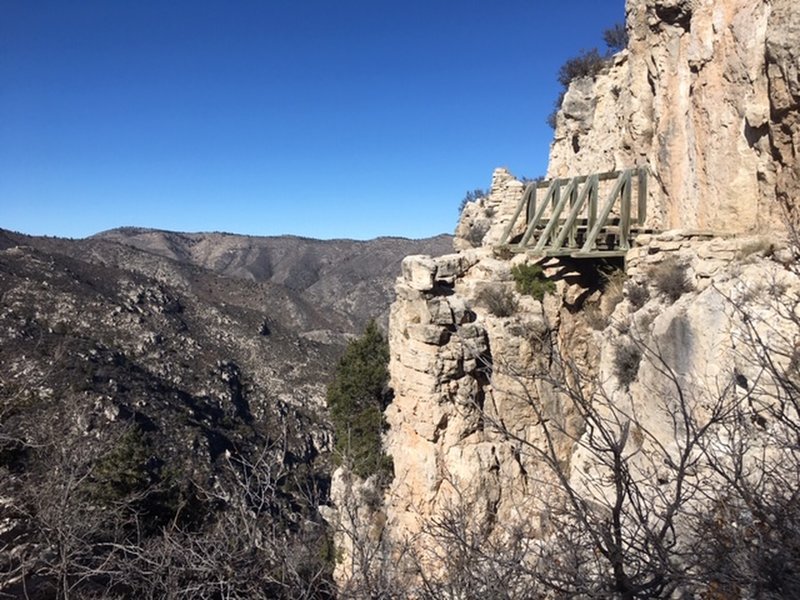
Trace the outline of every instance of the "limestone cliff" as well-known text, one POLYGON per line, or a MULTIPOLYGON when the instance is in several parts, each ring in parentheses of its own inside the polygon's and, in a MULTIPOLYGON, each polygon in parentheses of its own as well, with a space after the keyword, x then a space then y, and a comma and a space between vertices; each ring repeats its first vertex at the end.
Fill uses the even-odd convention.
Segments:
POLYGON ((767 230, 782 220, 782 208, 793 210, 800 188, 798 109, 800 102, 800 13, 794 0, 627 0, 628 49, 616 55, 603 75, 577 80, 570 86, 558 116, 548 172, 549 177, 613 170, 641 164, 649 165, 658 184, 652 191, 651 225, 663 228, 700 228, 726 232, 767 230))
MULTIPOLYGON (((454 255, 406 257, 390 315, 391 383, 395 396, 387 411, 386 450, 394 457, 395 477, 379 508, 353 513, 368 524, 370 556, 391 557, 379 563, 418 597, 548 597, 543 588, 559 597, 670 597, 679 591, 720 598, 757 596, 762 573, 730 548, 705 545, 722 529, 731 540, 753 524, 768 526, 733 489, 751 489, 750 473, 767 473, 781 483, 754 492, 778 504, 783 490, 797 488, 796 423, 800 422, 797 349, 800 338, 800 271, 783 209, 794 215, 798 207, 799 10, 788 0, 628 0, 629 48, 615 56, 603 74, 571 84, 558 117, 548 174, 558 178, 648 164, 656 183, 650 189, 648 225, 656 232, 639 235, 623 260, 553 258, 513 253, 498 246, 525 188, 505 169, 495 170, 489 195, 466 205, 456 230, 454 255), (521 293, 519 274, 534 263, 544 270, 535 292, 521 293), (738 572, 723 576, 711 570, 721 551, 738 572)), ((800 529, 785 521, 769 534, 774 547, 793 547, 800 529)), ((364 542, 350 526, 347 551, 364 555, 364 542)), ((348 493, 334 490, 334 497, 344 506, 348 493)), ((800 592, 797 577, 782 589, 800 592)), ((774 556, 775 564, 794 564, 792 558, 774 556)))
MULTIPOLYGON (((447 587, 464 572, 445 558, 464 539, 489 555, 515 556, 541 564, 542 556, 530 549, 543 539, 554 541, 565 524, 564 487, 588 501, 602 514, 611 513, 610 468, 596 439, 599 422, 619 437, 640 483, 638 488, 659 515, 677 486, 688 484, 676 475, 688 433, 723 412, 744 409, 751 447, 772 448, 773 438, 761 438, 759 427, 781 429, 773 418, 776 381, 768 376, 763 357, 768 354, 782 372, 791 367, 800 330, 795 308, 800 298, 800 281, 792 252, 783 243, 757 236, 720 237, 676 230, 641 236, 626 258, 626 272, 587 259, 538 261, 556 287, 540 301, 517 292, 512 267, 537 261, 522 254, 511 258, 487 246, 433 259, 423 256, 406 257, 390 319, 391 381, 396 397, 387 411, 386 449, 394 458, 395 478, 387 493, 382 521, 394 550, 414 548, 412 572, 447 587)), ((694 469, 690 478, 702 490, 725 489, 711 465, 719 457, 694 469)), ((540 584, 518 575, 506 579, 520 584, 508 597, 527 597, 540 584)), ((678 510, 677 527, 694 531, 698 524, 678 510)), ((508 191, 504 172, 498 172, 492 196, 508 191)), ((723 452, 727 438, 715 428, 711 445, 723 452)))

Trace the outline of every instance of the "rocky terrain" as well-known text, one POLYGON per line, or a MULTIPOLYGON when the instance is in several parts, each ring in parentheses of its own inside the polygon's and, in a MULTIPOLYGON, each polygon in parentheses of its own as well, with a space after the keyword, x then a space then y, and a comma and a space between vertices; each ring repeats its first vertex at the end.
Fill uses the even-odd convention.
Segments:
POLYGON ((340 544, 348 557, 337 570, 338 581, 369 596, 401 587, 416 597, 589 598, 792 598, 800 595, 799 423, 800 273, 797 242, 800 60, 800 10, 790 1, 629 0, 626 5, 629 48, 614 56, 600 74, 572 81, 557 117, 548 177, 566 177, 647 165, 651 174, 648 232, 638 235, 624 258, 562 258, 515 252, 498 244, 523 194, 524 184, 504 169, 495 170, 489 195, 466 205, 456 231, 455 255, 406 257, 390 317, 390 381, 396 395, 386 411, 385 449, 394 459, 395 478, 384 491, 339 470, 332 480, 340 544))
MULTIPOLYGON (((311 536, 307 552, 327 542, 316 507, 327 500, 329 473, 330 431, 324 399, 327 380, 346 342, 371 315, 378 316, 388 308, 387 292, 397 274, 391 270, 411 247, 437 253, 448 241, 447 237, 416 241, 384 239, 371 243, 192 235, 137 231, 138 246, 145 239, 170 241, 171 255, 154 242, 146 248, 115 241, 124 235, 112 232, 84 240, 36 238, 0 230, 0 428, 0 594, 46 597, 138 589, 137 597, 161 597, 158 586, 148 592, 130 580, 118 583, 120 564, 131 564, 108 550, 115 544, 133 555, 156 539, 165 554, 171 540, 131 534, 132 518, 156 529, 172 518, 181 532, 209 538, 201 548, 217 547, 222 554, 207 558, 218 570, 237 555, 218 536, 226 509, 243 501, 254 521, 283 524, 289 538, 271 539, 285 552, 297 536, 311 536), (229 260, 221 262, 182 252, 180 243, 211 254, 217 241, 229 260), (253 490, 249 473, 257 464, 270 476, 253 490), (102 508, 114 518, 95 529, 90 512, 102 508), (114 570, 96 571, 120 558, 114 570), (357 311, 347 312, 352 302, 360 303, 357 311), (256 507, 252 494, 262 495, 256 507), (108 473, 108 460, 117 466, 108 473)), ((298 550, 292 565, 318 564, 321 554, 303 558, 298 550)), ((162 569, 169 571, 176 556, 164 554, 162 569)), ((255 576, 247 585, 263 590, 266 584, 255 576)))
POLYGON ((318 240, 293 236, 257 237, 215 233, 191 234, 129 228, 124 228, 96 234, 93 239, 114 241, 186 264, 196 265, 223 275, 252 281, 279 284, 296 293, 346 331, 362 331, 368 320, 375 318, 386 322, 387 308, 393 298, 393 281, 399 271, 400 258, 421 251, 435 255, 452 251, 452 237, 444 235, 426 240, 413 240, 398 238, 379 238, 366 242, 351 240, 318 240))
MULTIPOLYGON (((620 543, 633 578, 647 579, 647 554, 640 556, 637 535, 657 537, 650 520, 663 526, 668 502, 679 515, 667 525, 699 531, 711 526, 686 506, 696 494, 721 499, 730 491, 726 461, 743 459, 726 446, 733 435, 754 452, 774 452, 777 463, 754 464, 778 477, 768 485, 794 485, 799 456, 792 438, 798 423, 796 352, 800 323, 796 311, 800 297, 800 279, 795 258, 786 241, 756 236, 723 237, 676 230, 638 237, 624 264, 598 260, 569 260, 510 257, 486 245, 433 259, 414 255, 405 259, 390 320, 391 382, 396 396, 387 411, 386 451, 393 456, 396 478, 387 491, 380 519, 387 522, 386 536, 406 554, 414 547, 414 559, 401 576, 412 582, 420 566, 434 589, 512 589, 511 597, 521 597, 554 586, 550 554, 574 552, 602 532, 606 518, 618 509, 631 537, 620 543), (512 269, 534 262, 541 265, 554 287, 538 299, 519 291, 512 269), (625 468, 638 482, 614 490, 614 449, 624 449, 625 468), (692 438, 710 454, 708 465, 693 454, 691 476, 679 466, 692 438), (565 492, 579 502, 592 502, 584 518, 592 525, 583 530, 571 520, 582 516, 563 506, 565 492), (544 564, 531 571, 506 565, 509 555, 544 564), (549 536, 563 528, 578 536, 569 542, 549 536), (641 501, 656 509, 644 515, 631 506, 641 501), (469 567, 442 559, 455 552, 469 567), (555 546, 535 548, 536 541, 544 538, 555 546), (686 492, 675 491, 678 480, 686 492)), ((574 594, 603 588, 603 564, 592 564, 592 556, 580 556, 585 563, 561 583, 574 594)), ((694 539, 685 542, 701 563, 687 589, 703 590, 708 581, 707 549, 694 539)), ((800 521, 794 512, 782 533, 795 561, 800 521)), ((507 172, 495 173, 497 199, 508 193, 507 172)), ((791 574, 780 584, 799 591, 800 579, 791 574)), ((749 566, 742 578, 757 578, 749 566)), ((780 502, 794 503, 792 492, 780 502)))
POLYGON ((514 252, 498 244, 525 186, 504 168, 495 170, 489 195, 466 205, 457 228, 453 254, 445 237, 427 241, 325 242, 121 229, 76 242, 0 233, 2 393, 0 451, 0 592, 15 597, 94 597, 615 598, 800 598, 800 269, 798 259, 800 12, 791 0, 629 0, 625 6, 630 43, 595 76, 572 81, 557 118, 548 176, 557 177, 647 165, 651 173, 648 230, 638 234, 624 257, 562 258, 514 252), (391 458, 394 476, 358 478, 344 465, 330 475, 330 428, 323 411, 323 384, 342 345, 371 316, 384 313, 393 294, 388 320, 390 387, 379 395, 384 417, 366 421, 391 458))

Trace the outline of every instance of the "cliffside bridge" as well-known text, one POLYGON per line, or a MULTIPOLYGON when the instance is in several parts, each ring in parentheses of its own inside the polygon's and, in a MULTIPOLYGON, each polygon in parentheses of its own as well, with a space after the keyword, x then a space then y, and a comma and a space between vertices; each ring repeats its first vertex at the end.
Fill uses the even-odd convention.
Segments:
POLYGON ((624 257, 631 244, 632 236, 643 230, 647 212, 647 184, 648 166, 637 168, 582 176, 541 181, 528 184, 512 218, 501 238, 500 245, 514 252, 543 256, 567 256, 578 258, 624 257), (599 205, 601 182, 607 182, 604 187, 610 187, 604 203, 599 205), (634 187, 636 190, 636 202, 633 206, 634 187), (518 223, 524 213, 525 224, 518 223), (540 190, 547 190, 542 197, 540 190))

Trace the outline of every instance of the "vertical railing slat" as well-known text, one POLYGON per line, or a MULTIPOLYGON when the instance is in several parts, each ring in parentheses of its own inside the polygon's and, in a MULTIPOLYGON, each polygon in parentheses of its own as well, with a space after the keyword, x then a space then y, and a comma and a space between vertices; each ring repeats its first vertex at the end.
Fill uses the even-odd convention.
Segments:
POLYGON ((553 180, 548 188, 547 194, 542 202, 538 207, 534 216, 529 222, 526 230, 519 244, 520 249, 526 247, 531 238, 547 207, 548 202, 560 185, 558 180, 553 180))
POLYGON ((630 171, 621 172, 607 200, 588 235, 585 243, 580 252, 583 253, 589 253, 594 247, 597 237, 602 229, 605 225, 609 215, 626 179, 626 174, 629 175, 630 171))
POLYGON ((646 166, 640 166, 638 172, 638 198, 637 221, 637 225, 644 227, 647 215, 647 191, 648 169, 646 166))
POLYGON ((620 222, 619 241, 619 248, 622 250, 629 250, 629 245, 631 214, 632 180, 632 173, 630 170, 625 173, 623 187, 621 193, 620 222))

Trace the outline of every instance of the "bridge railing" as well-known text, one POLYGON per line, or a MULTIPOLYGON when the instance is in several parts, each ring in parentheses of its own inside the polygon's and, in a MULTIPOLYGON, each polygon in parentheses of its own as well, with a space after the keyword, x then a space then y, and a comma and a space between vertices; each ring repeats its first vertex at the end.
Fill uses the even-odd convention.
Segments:
POLYGON ((646 218, 647 188, 648 167, 642 167, 617 171, 528 183, 513 216, 499 243, 518 250, 544 254, 596 255, 600 253, 622 253, 629 248, 631 225, 643 226, 646 218), (509 243, 514 232, 518 230, 518 220, 525 214, 525 228, 520 239, 509 243), (604 204, 599 204, 601 182, 613 182, 604 204), (607 246, 603 249, 598 249, 598 239, 602 235, 607 246), (637 192, 636 208, 632 210, 632 199, 634 186, 637 192), (540 200, 540 190, 546 190, 543 196, 540 200), (613 240, 609 248, 608 238, 613 240))

